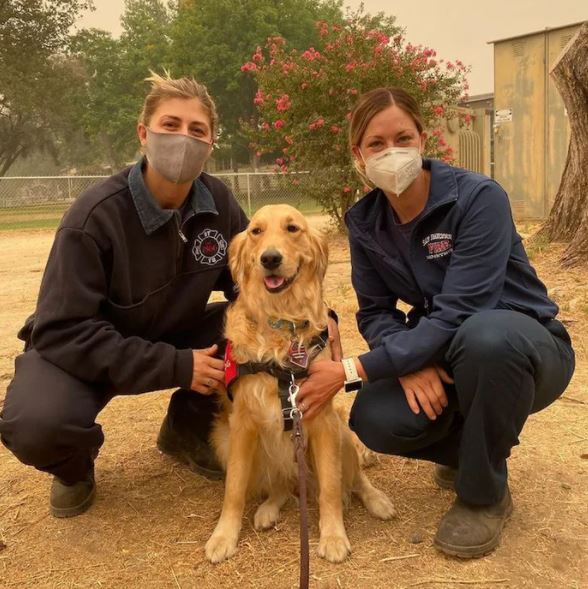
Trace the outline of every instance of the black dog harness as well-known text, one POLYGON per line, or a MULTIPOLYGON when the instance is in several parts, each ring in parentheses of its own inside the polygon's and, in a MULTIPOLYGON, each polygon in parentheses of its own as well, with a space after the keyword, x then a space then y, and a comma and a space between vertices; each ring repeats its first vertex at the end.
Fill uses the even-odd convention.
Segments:
POLYGON ((299 344, 297 340, 293 339, 290 348, 287 362, 283 365, 273 362, 249 362, 241 364, 236 363, 233 357, 231 341, 227 341, 224 358, 225 362, 225 383, 229 399, 233 401, 232 388, 237 380, 244 375, 256 374, 262 372, 275 377, 278 381, 278 392, 280 400, 285 431, 289 431, 293 428, 296 396, 298 389, 297 380, 308 376, 308 364, 327 346, 328 336, 326 329, 321 335, 313 338, 308 343, 308 347, 311 351, 309 356, 306 351, 306 347, 299 344))

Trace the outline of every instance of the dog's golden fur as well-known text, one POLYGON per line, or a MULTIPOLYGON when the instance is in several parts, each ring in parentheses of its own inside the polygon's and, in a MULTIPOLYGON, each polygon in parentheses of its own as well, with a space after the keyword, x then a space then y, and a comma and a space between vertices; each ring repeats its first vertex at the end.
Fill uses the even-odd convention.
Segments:
MULTIPOLYGON (((241 292, 227 313, 225 333, 232 343, 234 359, 237 363, 274 361, 282 365, 286 362, 292 334, 286 329, 276 329, 269 325, 268 318, 272 317, 296 322, 309 321, 309 326, 296 332, 297 339, 307 343, 327 327, 327 310, 323 301, 322 284, 328 261, 327 247, 323 238, 309 227, 305 217, 288 205, 263 206, 253 217, 247 231, 237 235, 229 247, 229 264, 241 292), (262 264, 262 257, 267 252, 280 253, 279 267, 269 270, 262 264), (280 292, 270 292, 269 287, 285 281, 280 292)), ((255 529, 270 529, 278 520, 280 510, 296 486, 297 472, 290 432, 284 432, 276 378, 264 373, 240 377, 233 388, 234 402, 224 397, 222 411, 216 420, 212 436, 213 445, 226 471, 225 494, 221 517, 205 548, 209 561, 219 562, 233 555, 236 549, 246 497, 250 493, 267 497, 254 514, 255 529)), ((393 515, 393 507, 386 495, 372 486, 360 467, 360 462, 352 434, 331 402, 315 418, 303 421, 308 447, 308 461, 317 483, 320 518, 319 556, 338 563, 347 557, 351 549, 343 523, 343 502, 350 492, 356 493, 369 511, 376 517, 387 519, 393 515)), ((316 358, 331 357, 328 346, 316 358)))

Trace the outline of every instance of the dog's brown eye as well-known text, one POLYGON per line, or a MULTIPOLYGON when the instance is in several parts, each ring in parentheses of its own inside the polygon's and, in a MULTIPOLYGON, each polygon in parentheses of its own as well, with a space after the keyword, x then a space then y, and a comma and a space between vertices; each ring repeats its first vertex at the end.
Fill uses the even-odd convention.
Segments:
POLYGON ((288 226, 287 224, 287 231, 293 233, 299 231, 299 227, 293 224, 289 224, 288 226))
POLYGON ((255 227, 251 229, 251 234, 256 235, 262 234, 260 233, 262 232, 261 228, 257 227, 255 227))

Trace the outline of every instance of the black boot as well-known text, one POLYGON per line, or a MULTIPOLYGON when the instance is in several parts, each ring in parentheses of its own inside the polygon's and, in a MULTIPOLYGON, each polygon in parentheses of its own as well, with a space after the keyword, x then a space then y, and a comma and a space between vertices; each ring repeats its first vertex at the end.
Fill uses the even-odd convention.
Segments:
POLYGON ((440 488, 454 490, 455 488, 455 480, 457 473, 457 469, 452 468, 448 466, 436 464, 433 476, 435 482, 440 488))
POLYGON ((71 484, 67 484, 54 476, 50 494, 50 510, 53 516, 60 518, 65 518, 77 516, 87 511, 93 503, 95 498, 96 488, 93 471, 82 480, 71 484))
POLYGON ((485 555, 492 551, 499 545, 502 530, 513 509, 512 499, 507 485, 504 496, 501 501, 489 506, 479 506, 468 504, 457 498, 453 505, 441 520, 434 542, 435 547, 449 555, 464 558, 477 558, 485 555))
POLYGON ((168 412, 162 423, 157 440, 157 446, 160 451, 187 465, 195 472, 202 475, 211 480, 221 480, 224 474, 215 454, 209 442, 209 438, 215 413, 217 409, 215 396, 205 396, 193 391, 180 389, 173 394, 168 408, 168 412))

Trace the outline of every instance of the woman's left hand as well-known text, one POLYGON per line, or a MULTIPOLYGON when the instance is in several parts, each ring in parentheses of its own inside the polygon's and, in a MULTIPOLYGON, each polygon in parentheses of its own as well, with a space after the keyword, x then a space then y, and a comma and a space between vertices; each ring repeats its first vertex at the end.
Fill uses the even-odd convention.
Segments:
POLYGON ((319 360, 311 364, 308 371, 309 377, 301 385, 297 400, 298 407, 302 412, 305 419, 311 419, 317 415, 322 409, 342 387, 345 381, 345 375, 343 367, 340 361, 326 360, 319 360))

